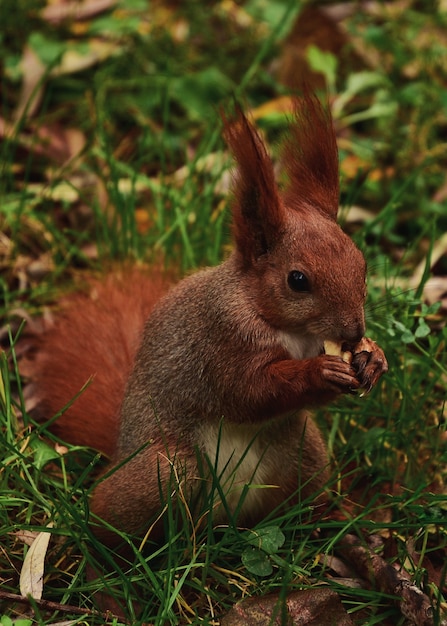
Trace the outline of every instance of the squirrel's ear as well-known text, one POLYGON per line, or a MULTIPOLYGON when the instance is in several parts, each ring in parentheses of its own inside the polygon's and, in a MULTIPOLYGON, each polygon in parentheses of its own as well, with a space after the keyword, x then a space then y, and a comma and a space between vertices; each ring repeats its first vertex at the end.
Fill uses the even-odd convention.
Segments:
POLYGON ((303 204, 310 205, 336 220, 339 203, 339 175, 338 152, 335 133, 329 108, 324 108, 314 94, 305 93, 303 97, 296 100, 294 117, 289 129, 283 152, 284 166, 289 179, 289 183, 284 198, 287 207, 299 206, 303 204))
POLYGON ((229 119, 222 112, 222 117, 224 124, 224 138, 235 158, 237 165, 234 190, 233 217, 233 230, 237 248, 243 259, 249 263, 268 251, 272 246, 277 238, 284 220, 284 210, 280 200, 274 174, 273 165, 261 137, 238 105, 235 115, 229 119))

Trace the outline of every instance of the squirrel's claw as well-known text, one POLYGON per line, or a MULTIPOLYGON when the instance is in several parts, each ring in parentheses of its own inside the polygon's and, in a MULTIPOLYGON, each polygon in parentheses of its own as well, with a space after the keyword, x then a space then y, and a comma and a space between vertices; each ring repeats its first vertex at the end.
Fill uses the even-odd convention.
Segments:
POLYGON ((354 354, 351 366, 355 369, 358 380, 365 393, 369 393, 376 384, 382 375, 388 371, 388 364, 383 350, 372 340, 365 337, 357 345, 354 350, 354 354))
POLYGON ((339 393, 354 393, 361 385, 355 369, 335 355, 323 355, 321 362, 322 363, 321 374, 325 386, 332 391, 339 393))

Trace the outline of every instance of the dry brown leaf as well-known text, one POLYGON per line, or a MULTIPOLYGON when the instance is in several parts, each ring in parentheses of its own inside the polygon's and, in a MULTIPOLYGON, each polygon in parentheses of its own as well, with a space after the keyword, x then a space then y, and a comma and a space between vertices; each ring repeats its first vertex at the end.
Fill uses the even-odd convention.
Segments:
POLYGON ((135 211, 135 219, 138 233, 145 234, 149 231, 153 224, 153 220, 147 209, 143 208, 137 208, 135 211))
MULTIPOLYGON (((31 545, 24 560, 20 575, 20 591, 23 596, 31 595, 35 599, 41 600, 43 591, 43 583, 45 559, 49 542, 51 537, 51 532, 40 532, 31 545)), ((53 524, 48 524, 47 528, 51 528, 53 524)))
MULTIPOLYGON (((370 166, 370 162, 363 159, 354 154, 349 154, 343 158, 340 163, 340 171, 344 178, 351 180, 355 179, 359 174, 368 170, 370 166)), ((349 149, 351 148, 350 142, 346 142, 349 149)), ((340 144, 340 146, 343 146, 343 140, 340 144)))
POLYGON ((349 562, 363 578, 371 584, 374 589, 379 589, 389 595, 397 598, 401 613, 412 624, 416 626, 435 626, 435 623, 440 626, 447 626, 447 620, 442 613, 435 622, 435 615, 429 597, 422 592, 417 585, 412 582, 408 574, 402 568, 399 572, 383 558, 375 552, 374 548, 360 542, 359 538, 353 535, 346 534, 336 546, 337 550, 342 557, 349 560, 349 562))
POLYGON ((27 133, 16 134, 16 125, 8 123, 7 121, 0 117, 0 137, 14 137, 21 147, 33 154, 40 155, 51 160, 60 166, 80 153, 85 145, 86 141, 85 136, 79 129, 69 128, 65 128, 58 124, 44 125, 40 125, 37 129, 30 123, 27 133))
MULTIPOLYGON (((319 555, 319 561, 325 569, 329 569, 337 575, 337 582, 340 578, 347 579, 353 579, 355 575, 353 568, 347 563, 341 559, 333 555, 323 553, 319 555)), ((358 587, 361 584, 357 581, 358 587)))
POLYGON ((301 591, 294 591, 286 596, 284 606, 280 601, 279 594, 270 594, 260 597, 254 597, 246 599, 234 606, 222 620, 222 626, 327 626, 335 624, 339 626, 350 626, 354 624, 343 607, 338 595, 333 591, 327 588, 314 588, 301 591))

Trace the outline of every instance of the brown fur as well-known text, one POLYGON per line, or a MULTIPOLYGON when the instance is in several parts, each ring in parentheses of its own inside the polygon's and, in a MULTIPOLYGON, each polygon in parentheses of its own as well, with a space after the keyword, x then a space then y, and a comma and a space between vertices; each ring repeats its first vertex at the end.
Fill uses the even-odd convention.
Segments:
POLYGON ((295 118, 290 127, 290 132, 284 147, 283 158, 284 166, 289 177, 289 185, 284 201, 293 205, 297 201, 301 204, 310 205, 315 209, 319 209, 330 216, 335 220, 337 216, 339 200, 339 181, 338 152, 335 134, 333 130, 331 116, 314 95, 306 94, 304 98, 305 105, 296 106, 295 118))
MULTIPOLYGON (((290 187, 281 195, 274 180, 273 167, 262 140, 240 109, 233 120, 225 120, 225 137, 238 163, 233 208, 235 251, 218 267, 203 270, 183 280, 152 306, 164 286, 154 279, 148 283, 135 276, 117 291, 112 283, 98 288, 96 301, 76 297, 65 317, 48 336, 40 354, 37 381, 46 418, 59 409, 94 374, 93 384, 58 422, 59 433, 79 443, 88 443, 113 455, 112 465, 119 468, 99 484, 92 498, 92 513, 123 530, 141 536, 161 511, 165 497, 175 497, 171 479, 178 475, 188 494, 201 491, 206 476, 199 479, 197 456, 208 457, 220 473, 230 508, 235 510, 243 485, 272 485, 271 489, 250 489, 238 521, 252 524, 285 500, 309 497, 323 487, 328 478, 326 447, 316 426, 303 408, 328 402, 360 386, 364 380, 375 380, 387 368, 383 353, 376 345, 358 370, 336 357, 323 354, 323 340, 344 341, 354 347, 364 336, 365 263, 362 254, 336 223, 338 200, 338 167, 336 143, 330 117, 313 96, 299 101, 285 152, 290 187), (141 320, 150 311, 122 400, 117 446, 114 433, 125 379, 129 373, 141 320), (309 288, 299 292, 288 286, 289 274, 299 270, 307 276, 309 288)), ((98 529, 98 535, 108 544, 115 543, 111 531, 98 529)), ((216 520, 223 512, 216 502, 216 520)))
POLYGON ((83 387, 87 385, 74 402, 56 421, 52 428, 57 435, 71 443, 93 447, 111 457, 116 450, 118 435, 119 413, 126 382, 132 368, 144 324, 154 305, 169 288, 169 279, 160 271, 152 271, 150 279, 145 273, 132 269, 122 273, 115 271, 102 280, 91 281, 87 292, 73 294, 61 301, 61 313, 54 324, 50 324, 46 332, 35 340, 36 356, 31 366, 32 390, 27 393, 33 396, 38 406, 36 413, 40 419, 50 419, 70 403, 83 387))

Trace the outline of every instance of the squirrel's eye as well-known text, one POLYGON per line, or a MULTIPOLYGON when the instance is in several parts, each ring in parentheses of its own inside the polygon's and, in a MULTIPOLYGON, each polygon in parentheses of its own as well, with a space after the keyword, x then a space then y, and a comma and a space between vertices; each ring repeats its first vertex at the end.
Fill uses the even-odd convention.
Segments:
POLYGON ((297 270, 294 270, 289 273, 287 281, 289 286, 293 291, 298 292, 310 292, 310 284, 308 278, 302 272, 297 270))

